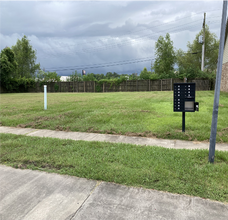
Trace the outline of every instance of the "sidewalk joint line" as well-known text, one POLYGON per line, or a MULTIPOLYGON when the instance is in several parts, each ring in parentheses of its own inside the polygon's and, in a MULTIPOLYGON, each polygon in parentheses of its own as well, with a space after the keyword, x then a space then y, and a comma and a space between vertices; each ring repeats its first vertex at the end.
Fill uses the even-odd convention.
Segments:
POLYGON ((71 217, 69 220, 72 220, 76 215, 79 211, 89 198, 95 190, 98 186, 99 188, 99 185, 104 181, 97 181, 96 185, 95 186, 91 191, 90 193, 83 202, 80 206, 71 217))

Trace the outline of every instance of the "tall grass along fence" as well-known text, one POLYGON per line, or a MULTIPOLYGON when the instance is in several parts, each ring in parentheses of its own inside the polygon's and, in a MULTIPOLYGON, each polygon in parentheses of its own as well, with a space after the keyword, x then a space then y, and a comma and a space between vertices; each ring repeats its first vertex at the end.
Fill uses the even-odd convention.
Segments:
MULTIPOLYGON (((101 83, 93 81, 73 82, 53 82, 41 83, 37 82, 35 85, 28 88, 28 92, 43 92, 44 90, 43 85, 47 85, 47 92, 124 92, 147 91, 173 91, 173 84, 176 83, 183 82, 183 80, 177 79, 161 79, 159 80, 129 80, 122 82, 118 84, 107 82, 101 83)), ((214 81, 207 79, 196 79, 194 80, 188 80, 188 82, 196 82, 196 90, 214 90, 214 81)), ((2 89, 1 92, 5 92, 2 89)))

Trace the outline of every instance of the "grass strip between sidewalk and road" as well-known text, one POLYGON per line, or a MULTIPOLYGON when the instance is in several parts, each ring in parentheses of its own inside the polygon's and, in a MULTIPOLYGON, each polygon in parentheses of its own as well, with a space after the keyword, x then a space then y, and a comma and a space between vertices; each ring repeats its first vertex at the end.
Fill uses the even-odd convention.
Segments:
POLYGON ((0 160, 1 164, 23 169, 35 169, 86 178, 90 179, 99 180, 132 186, 141 187, 174 193, 183 194, 202 197, 223 202, 228 202, 228 152, 216 151, 216 162, 213 164, 208 163, 208 150, 200 150, 170 149, 159 147, 141 146, 119 143, 95 142, 65 140, 53 138, 27 137, 29 136, 7 134, 0 134, 1 145, 0 160))

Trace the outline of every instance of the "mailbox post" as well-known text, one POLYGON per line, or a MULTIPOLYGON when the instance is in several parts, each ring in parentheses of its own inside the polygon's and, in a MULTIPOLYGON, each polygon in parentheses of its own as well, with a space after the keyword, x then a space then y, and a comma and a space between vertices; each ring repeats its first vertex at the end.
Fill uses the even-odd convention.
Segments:
POLYGON ((195 83, 174 83, 174 112, 182 112, 182 132, 185 132, 185 112, 192 112, 199 111, 199 103, 197 102, 195 102, 195 83))

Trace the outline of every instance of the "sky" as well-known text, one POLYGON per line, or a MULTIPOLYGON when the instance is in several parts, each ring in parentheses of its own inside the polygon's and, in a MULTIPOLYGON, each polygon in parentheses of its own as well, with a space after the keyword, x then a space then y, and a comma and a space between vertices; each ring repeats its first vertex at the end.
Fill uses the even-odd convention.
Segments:
POLYGON ((10 47, 16 44, 17 40, 26 35, 37 54, 37 58, 36 62, 40 64, 42 70, 49 71, 55 71, 62 76, 67 76, 71 74, 75 71, 81 73, 83 69, 88 73, 100 73, 115 72, 119 74, 129 74, 136 73, 140 74, 145 66, 149 71, 155 57, 155 43, 161 35, 165 37, 166 33, 169 33, 175 49, 181 49, 187 52, 187 46, 188 40, 191 44, 202 28, 204 13, 206 11, 206 23, 209 27, 210 31, 214 33, 220 38, 220 31, 223 1, 219 1, 0 1, 0 50, 4 49, 6 46, 10 47))

